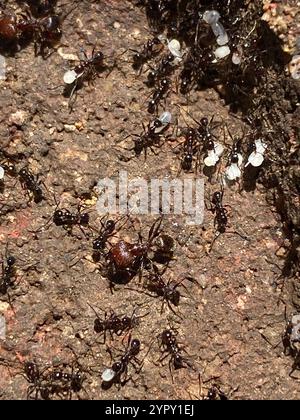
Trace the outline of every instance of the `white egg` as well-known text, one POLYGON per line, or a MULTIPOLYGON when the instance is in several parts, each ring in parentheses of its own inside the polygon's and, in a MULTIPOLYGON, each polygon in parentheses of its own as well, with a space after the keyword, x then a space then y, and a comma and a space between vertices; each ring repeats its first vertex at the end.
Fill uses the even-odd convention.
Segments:
POLYGON ((224 149, 223 145, 217 142, 215 142, 214 145, 214 150, 215 154, 219 157, 221 156, 224 150, 224 149))

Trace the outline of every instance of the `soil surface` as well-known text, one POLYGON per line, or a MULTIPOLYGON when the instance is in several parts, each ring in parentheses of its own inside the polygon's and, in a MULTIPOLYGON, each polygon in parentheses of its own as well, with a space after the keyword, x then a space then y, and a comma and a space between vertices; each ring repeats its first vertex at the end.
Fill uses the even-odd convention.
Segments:
MULTIPOLYGON (((88 207, 92 226, 99 230, 100 218, 95 209, 97 194, 95 186, 99 179, 117 177, 120 170, 127 170, 130 178, 143 177, 147 179, 177 177, 181 158, 172 150, 180 141, 165 143, 156 156, 150 151, 145 161, 143 156, 127 161, 120 159, 134 143, 127 135, 140 132, 149 120, 146 104, 151 92, 144 84, 145 77, 132 70, 130 49, 138 49, 150 36, 144 12, 127 1, 80 2, 63 23, 62 47, 45 60, 35 56, 32 44, 7 59, 7 80, 0 81, 1 97, 0 138, 9 152, 25 154, 18 167, 26 166, 42 180, 46 199, 39 203, 29 201, 26 192, 15 178, 7 176, 0 198, 2 207, 0 233, 2 259, 7 251, 16 258, 17 285, 11 292, 11 306, 5 296, 0 300, 0 311, 6 322, 6 338, 0 341, 0 399, 26 399, 29 383, 21 373, 23 361, 36 361, 41 368, 51 365, 71 364, 75 357, 85 370, 84 390, 72 394, 72 398, 109 399, 199 399, 198 371, 203 383, 203 396, 213 383, 233 399, 298 399, 300 391, 300 382, 290 377, 292 358, 285 355, 281 340, 286 324, 285 313, 295 312, 295 277, 287 279, 281 277, 285 262, 287 241, 281 218, 268 199, 265 187, 259 181, 253 191, 240 190, 239 185, 225 189, 224 202, 228 207, 229 229, 217 239, 209 252, 215 234, 214 214, 206 208, 203 226, 187 226, 185 216, 165 216, 163 223, 164 232, 176 240, 175 254, 166 273, 166 278, 177 279, 188 274, 198 282, 185 281, 179 308, 174 310, 182 316, 182 320, 166 307, 161 314, 161 300, 132 289, 142 290, 137 276, 127 285, 116 285, 112 294, 108 282, 92 259, 92 241, 97 232, 84 229, 88 238, 76 226, 71 236, 63 228, 52 223, 38 233, 34 233, 51 218, 57 203, 76 212, 78 204, 88 207), (101 389, 101 372, 112 363, 109 348, 115 361, 127 340, 126 336, 115 337, 113 342, 108 335, 105 345, 93 330, 95 315, 89 306, 130 316, 135 307, 143 317, 132 332, 132 337, 141 339, 144 364, 139 375, 129 366, 133 379, 120 389, 114 385, 107 390, 101 389), (63 96, 63 73, 77 62, 68 60, 71 53, 77 61, 81 46, 90 55, 94 46, 102 50, 108 65, 114 63, 112 57, 120 54, 119 63, 109 74, 105 70, 91 85, 85 84, 78 92, 72 113, 68 108, 68 98, 63 96), (168 366, 168 358, 161 364, 157 335, 170 326, 178 331, 178 340, 184 344, 193 366, 173 372, 173 381, 168 366)), ((238 114, 234 116, 214 89, 189 93, 188 98, 178 93, 175 82, 164 106, 185 125, 194 123, 182 110, 187 110, 197 120, 204 116, 226 123, 232 133, 242 135, 245 128, 238 114)), ((146 238, 155 216, 132 216, 132 224, 127 223, 111 242, 116 242, 118 237, 132 241, 138 238, 139 227, 146 238)), ((205 196, 207 202, 213 192, 221 189, 216 175, 211 181, 205 176, 205 196)), ((232 143, 230 137, 226 135, 225 143, 232 143)), ((223 140, 223 128, 217 133, 223 140)), ((16 2, 7 1, 14 8, 16 2)))

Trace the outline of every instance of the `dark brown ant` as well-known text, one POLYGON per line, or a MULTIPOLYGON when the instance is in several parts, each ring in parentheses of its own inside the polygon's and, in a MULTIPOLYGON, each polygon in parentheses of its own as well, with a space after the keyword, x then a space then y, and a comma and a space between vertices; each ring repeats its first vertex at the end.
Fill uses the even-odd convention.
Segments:
POLYGON ((61 396, 63 399, 67 393, 69 400, 72 396, 72 392, 78 393, 83 389, 83 384, 86 378, 83 374, 81 368, 78 366, 75 372, 73 364, 71 374, 65 370, 61 369, 55 369, 49 374, 44 377, 46 383, 45 387, 48 394, 52 395, 61 396))
POLYGON ((209 389, 207 393, 207 396, 203 399, 208 400, 227 400, 229 399, 227 395, 216 385, 212 385, 209 389))
MULTIPOLYGON (((154 149, 155 148, 161 147, 161 140, 164 136, 165 131, 168 129, 171 122, 171 114, 168 112, 164 112, 158 119, 158 117, 153 120, 149 122, 147 127, 147 129, 143 123, 143 132, 140 134, 131 134, 125 137, 125 139, 128 137, 135 137, 134 142, 134 146, 127 150, 134 151, 135 157, 139 157, 144 150, 144 155, 146 160, 147 156, 147 152, 148 148, 155 154, 157 154, 154 149)), ((121 160, 130 160, 130 158, 124 158, 121 160)))
POLYGON ((218 191, 213 194, 212 199, 212 203, 214 206, 212 210, 216 215, 215 218, 214 225, 217 226, 217 231, 220 233, 225 233, 228 222, 227 211, 223 206, 223 192, 218 191))
POLYGON ((39 394, 42 399, 49 400, 49 393, 43 382, 44 380, 44 373, 47 369, 46 367, 42 372, 36 362, 26 361, 23 366, 23 370, 22 377, 23 375, 29 384, 30 384, 27 389, 27 400, 31 399, 32 394, 35 392, 34 400, 38 400, 39 394))
POLYGON ((89 214, 86 212, 82 213, 81 211, 81 207, 79 204, 77 211, 77 213, 73 213, 69 211, 70 210, 64 208, 55 210, 53 216, 53 223, 57 226, 63 226, 64 229, 69 233, 71 233, 72 229, 72 227, 77 226, 79 227, 81 231, 85 234, 85 233, 82 228, 83 227, 87 227, 89 223, 89 214))
POLYGON ((142 70, 143 66, 145 63, 159 54, 163 48, 163 45, 159 38, 155 36, 152 39, 148 40, 146 44, 145 44, 140 52, 136 50, 131 49, 130 51, 135 52, 133 56, 133 68, 136 70, 142 70))
POLYGON ((69 98, 69 107, 71 110, 73 104, 72 99, 77 89, 82 86, 83 82, 87 80, 89 83, 94 80, 101 70, 105 69, 104 60, 104 54, 100 51, 95 51, 95 46, 89 59, 86 53, 82 48, 81 51, 84 58, 80 59, 80 63, 72 69, 66 72, 64 76, 64 80, 68 87, 71 87, 71 90, 69 98))
POLYGON ((196 168, 197 171, 198 163, 198 155, 199 149, 198 134, 196 129, 192 128, 188 128, 185 135, 185 140, 183 144, 183 154, 181 162, 181 169, 185 171, 191 171, 192 169, 194 156, 196 153, 197 157, 196 168))
POLYGON ((216 239, 218 238, 220 234, 229 233, 234 233, 238 235, 243 239, 246 240, 250 240, 245 236, 236 231, 231 232, 227 231, 226 230, 228 223, 227 211, 223 205, 223 196, 224 192, 222 192, 218 191, 213 194, 212 198, 212 202, 213 206, 210 210, 215 214, 214 225, 216 227, 216 231, 217 231, 210 247, 210 251, 212 248, 216 239))
POLYGON ((163 279, 163 275, 168 267, 165 267, 160 273, 156 265, 153 265, 154 272, 149 274, 146 281, 146 288, 151 292, 155 294, 150 296, 155 296, 162 297, 162 301, 161 314, 163 313, 164 306, 166 302, 168 307, 175 315, 179 316, 173 308, 173 306, 178 307, 179 305, 181 295, 178 289, 181 285, 188 293, 188 290, 185 285, 181 284, 186 280, 191 280, 191 278, 186 276, 181 279, 177 281, 172 281, 170 278, 167 282, 163 279))
POLYGON ((32 193, 34 200, 35 204, 41 202, 44 198, 43 192, 41 188, 42 181, 40 181, 38 176, 33 175, 28 169, 24 168, 23 168, 19 171, 18 176, 19 174, 19 179, 23 188, 32 193))
POLYGON ((175 56, 171 53, 167 53, 162 59, 159 65, 156 69, 152 69, 148 72, 147 79, 147 86, 152 87, 154 87, 157 82, 161 79, 171 75, 171 74, 175 69, 174 60, 175 62, 175 56))
POLYGON ((14 287, 15 285, 16 273, 15 263, 16 265, 16 260, 14 256, 8 256, 7 253, 7 246, 6 248, 5 257, 6 261, 6 265, 5 266, 3 259, 1 263, 2 268, 2 272, 0 280, 0 295, 7 295, 11 306, 11 299, 9 293, 9 289, 14 287))
POLYGON ((108 272, 108 277, 113 281, 114 279, 118 280, 119 278, 122 282, 126 282, 139 271, 141 279, 143 268, 152 264, 148 254, 152 247, 154 240, 160 235, 161 231, 160 229, 162 221, 162 217, 158 218, 150 228, 147 241, 143 242, 141 235, 139 233, 139 242, 132 244, 122 240, 118 241, 115 245, 113 245, 109 251, 108 259, 109 263, 108 272))
POLYGON ((164 98, 169 89, 171 85, 171 81, 167 78, 163 78, 160 82, 158 87, 153 91, 152 95, 152 99, 149 101, 148 106, 148 112, 152 114, 157 110, 159 102, 164 98))
POLYGON ((134 309, 131 316, 123 315, 118 315, 113 311, 110 312, 109 317, 107 311, 104 312, 104 319, 101 319, 99 315, 95 309, 89 303, 89 305, 94 312, 96 316, 94 323, 94 331, 98 334, 103 334, 103 345, 106 341, 106 334, 108 331, 113 340, 113 334, 119 336, 125 332, 132 330, 138 323, 140 318, 148 315, 148 313, 142 316, 136 316, 136 309, 134 309))
MULTIPOLYGON (((128 379, 128 368, 130 364, 135 368, 135 372, 139 373, 142 368, 143 362, 138 359, 137 356, 140 352, 141 348, 140 340, 131 338, 131 334, 129 334, 127 345, 125 350, 120 359, 112 364, 111 368, 105 369, 102 374, 102 378, 103 382, 102 386, 104 389, 108 389, 112 383, 117 383, 121 386, 123 386, 132 378, 131 375, 128 379)), ((109 350, 109 351, 111 355, 111 351, 109 350)))
POLYGON ((159 343, 163 354, 159 360, 160 364, 164 360, 169 356, 171 356, 169 360, 169 368, 172 379, 172 382, 174 382, 173 375, 172 371, 183 368, 193 367, 192 363, 185 357, 182 355, 182 351, 186 352, 184 347, 179 345, 176 336, 172 330, 166 329, 160 334, 158 336, 160 343, 159 343))
MULTIPOLYGON (((35 16, 44 16, 49 14, 50 13, 54 13, 54 9, 57 3, 57 0, 26 0, 26 1, 29 5, 32 11, 35 16)), ((21 1, 24 2, 24 0, 21 1)))

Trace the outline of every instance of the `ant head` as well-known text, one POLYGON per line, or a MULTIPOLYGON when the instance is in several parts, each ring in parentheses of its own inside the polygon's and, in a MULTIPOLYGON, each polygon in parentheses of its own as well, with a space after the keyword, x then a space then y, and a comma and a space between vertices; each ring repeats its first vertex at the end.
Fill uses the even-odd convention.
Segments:
POLYGON ((89 221, 89 215, 88 213, 84 213, 80 215, 80 224, 83 225, 88 225, 89 221))
POLYGON ((220 203, 222 199, 222 193, 219 191, 218 191, 214 193, 212 198, 212 202, 215 204, 220 203))
POLYGON ((7 265, 12 266, 14 265, 16 261, 15 257, 11 256, 10 255, 7 259, 7 265))
POLYGON ((55 31, 59 29, 60 29, 60 20, 58 16, 54 15, 53 16, 49 16, 44 20, 43 25, 44 29, 48 31, 55 31))
POLYGON ((94 330, 96 333, 100 333, 104 331, 103 323, 102 323, 100 319, 96 318, 98 319, 95 319, 94 324, 94 330))
POLYGON ((131 322, 131 318, 127 316, 123 316, 125 317, 122 317, 121 321, 124 326, 130 326, 131 322))
POLYGON ((106 230, 110 233, 112 233, 115 229, 115 222, 112 220, 107 220, 106 224, 105 225, 106 230))
POLYGON ((133 339, 131 342, 131 349, 136 355, 139 352, 141 343, 140 342, 138 339, 133 339))
POLYGON ((22 177, 27 175, 27 172, 26 168, 22 168, 19 172, 19 175, 22 177))
POLYGON ((203 127, 207 127, 208 125, 208 118, 206 117, 204 117, 200 119, 200 123, 203 127))
POLYGON ((93 62, 96 64, 101 64, 103 60, 104 56, 102 52, 100 51, 99 51, 95 53, 93 57, 93 62))

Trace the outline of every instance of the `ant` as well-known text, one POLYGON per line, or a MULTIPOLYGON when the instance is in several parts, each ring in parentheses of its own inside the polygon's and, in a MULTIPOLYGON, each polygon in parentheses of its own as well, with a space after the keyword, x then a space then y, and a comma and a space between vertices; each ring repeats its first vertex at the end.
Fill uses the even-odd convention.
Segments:
POLYGON ((156 82, 161 79, 167 76, 168 76, 174 71, 175 67, 174 65, 175 57, 172 53, 167 53, 162 59, 159 65, 156 69, 151 69, 147 76, 147 86, 152 87, 154 87, 156 82))
MULTIPOLYGON (((226 230, 228 223, 227 210, 224 208, 223 203, 223 196, 224 192, 222 192, 218 191, 213 194, 212 198, 212 202, 213 206, 211 209, 212 212, 215 213, 214 226, 217 226, 217 232, 213 240, 210 249, 211 252, 214 243, 217 238, 218 238, 220 234, 222 234, 226 233, 226 230)), ((250 240, 245 236, 236 231, 233 232, 227 232, 228 233, 234 233, 238 235, 243 239, 246 240, 250 240)))
POLYGON ((41 188, 42 181, 39 180, 38 176, 33 175, 28 169, 24 168, 23 168, 19 171, 18 176, 19 174, 19 179, 23 188, 32 193, 34 200, 35 204, 40 202, 44 199, 43 192, 41 188))
POLYGON ((147 241, 143 242, 140 232, 139 235, 139 242, 132 244, 125 241, 121 240, 111 247, 108 255, 109 267, 108 273, 110 278, 118 278, 124 274, 127 280, 133 276, 139 271, 141 279, 143 267, 148 266, 151 261, 148 254, 152 247, 154 239, 155 239, 161 234, 161 229, 162 217, 159 217, 150 228, 147 241))
POLYGON ((138 320, 143 317, 148 315, 148 313, 142 316, 136 316, 136 309, 133 310, 131 317, 124 315, 118 315, 113 311, 111 311, 109 317, 106 311, 104 313, 104 319, 101 319, 99 315, 93 307, 89 303, 89 305, 94 312, 96 316, 94 323, 94 331, 99 334, 103 334, 103 343, 100 344, 105 344, 106 340, 106 335, 107 331, 109 332, 112 339, 113 339, 113 334, 119 336, 123 333, 131 330, 138 324, 138 320))
POLYGON ((0 18, 0 37, 9 42, 17 41, 21 37, 31 37, 34 41, 35 51, 35 55, 41 54, 45 58, 45 47, 57 43, 61 37, 62 33, 61 28, 61 18, 57 15, 48 16, 40 18, 33 18, 30 14, 24 15, 19 20, 16 16, 7 14, 0 18), (38 45, 40 45, 40 49, 38 51, 38 45))
POLYGON ((46 368, 42 371, 40 371, 39 367, 36 362, 26 361, 23 366, 24 373, 22 374, 30 385, 28 386, 27 391, 27 400, 31 399, 31 395, 35 392, 35 395, 34 399, 37 400, 40 393, 41 398, 47 400, 49 399, 49 393, 47 389, 43 383, 44 379, 43 373, 49 368, 46 368))
POLYGON ((166 328, 162 333, 158 335, 160 342, 160 347, 163 353, 159 361, 160 363, 164 360, 169 356, 171 356, 169 360, 169 368, 172 379, 172 382, 174 382, 172 371, 183 368, 193 367, 190 361, 185 357, 181 355, 182 351, 186 352, 184 348, 179 346, 176 336, 172 330, 166 328))
POLYGON ((89 215, 87 212, 83 213, 81 211, 81 207, 82 206, 78 205, 77 213, 73 213, 69 211, 70 210, 64 208, 62 209, 57 209, 54 211, 53 218, 53 223, 57 226, 63 226, 64 229, 69 233, 71 233, 73 225, 74 226, 78 226, 85 236, 85 233, 82 228, 83 227, 87 227, 89 223, 89 215))
POLYGON ((159 102, 163 99, 165 95, 168 91, 170 87, 171 83, 170 79, 166 78, 163 78, 160 82, 158 87, 153 91, 152 95, 152 99, 149 101, 148 106, 148 112, 152 114, 157 110, 159 102))
POLYGON ((127 150, 134 151, 135 157, 139 157, 144 150, 145 160, 147 157, 147 151, 148 147, 155 155, 156 153, 153 147, 160 147, 161 145, 160 141, 164 133, 168 128, 171 122, 172 117, 170 113, 166 111, 160 116, 149 122, 147 127, 147 129, 143 123, 143 133, 139 134, 131 134, 124 139, 132 136, 136 138, 134 141, 134 146, 127 150))
MULTIPOLYGON (((181 169, 185 171, 191 171, 192 169, 193 162, 193 158, 195 154, 198 154, 199 150, 198 137, 197 130, 193 128, 188 128, 185 135, 185 139, 183 145, 183 154, 181 162, 181 169)), ((196 171, 197 169, 199 159, 197 155, 196 171)))
POLYGON ((27 2, 31 8, 32 12, 36 15, 38 16, 42 15, 44 16, 50 13, 54 13, 54 9, 56 5, 57 1, 58 0, 27 0, 27 2))
POLYGON ((116 228, 117 222, 123 218, 121 218, 116 221, 115 221, 111 219, 107 219, 104 223, 103 221, 103 217, 100 221, 101 225, 101 228, 99 232, 98 231, 98 235, 93 241, 93 260, 96 262, 100 261, 99 260, 101 255, 103 255, 109 238, 115 235, 117 231, 121 229, 122 227, 126 222, 118 228, 118 230, 116 228))
POLYGON ((159 38, 155 36, 152 39, 148 40, 146 44, 145 44, 140 52, 136 50, 131 49, 131 51, 135 53, 133 57, 133 68, 136 70, 142 70, 143 66, 145 63, 159 54, 163 48, 163 45, 159 38))
MULTIPOLYGON (((131 334, 129 334, 127 345, 124 352, 121 356, 120 360, 113 363, 111 367, 104 370, 102 374, 102 378, 103 382, 102 387, 107 388, 113 383, 119 383, 120 386, 124 386, 131 378, 131 375, 128 379, 128 367, 130 363, 135 369, 136 373, 139 373, 142 367, 143 362, 136 358, 139 353, 141 349, 141 345, 140 340, 131 338, 131 334), (140 366, 137 368, 136 364, 140 366), (122 380, 122 375, 124 377, 122 380)), ((109 350, 110 356, 112 352, 109 350)))
POLYGON ((100 51, 95 51, 95 46, 89 59, 85 51, 81 49, 84 58, 80 59, 80 63, 72 69, 66 72, 64 76, 64 82, 72 87, 69 98, 69 107, 72 111, 72 106, 74 103, 72 99, 76 91, 83 83, 86 80, 90 81, 95 79, 100 69, 104 69, 104 54, 100 51))
POLYGON ((83 384, 86 378, 82 373, 81 368, 78 367, 74 373, 74 367, 72 364, 72 369, 71 373, 67 372, 66 370, 58 369, 53 370, 50 374, 45 376, 45 378, 48 382, 47 386, 48 390, 48 393, 54 394, 62 397, 65 393, 69 393, 69 400, 72 396, 72 392, 78 393, 83 389, 83 384))
POLYGON ((219 386, 215 385, 212 385, 209 389, 205 398, 203 399, 208 400, 227 400, 229 399, 227 395, 221 390, 219 386))
POLYGON ((7 246, 6 248, 6 253, 5 251, 6 257, 5 256, 6 261, 6 265, 5 265, 3 260, 1 264, 2 266, 2 274, 0 280, 0 295, 5 295, 7 294, 9 301, 10 305, 12 306, 10 301, 11 301, 9 293, 9 289, 13 287, 14 287, 15 283, 16 273, 16 267, 15 269, 16 260, 14 256, 7 256, 7 246))

